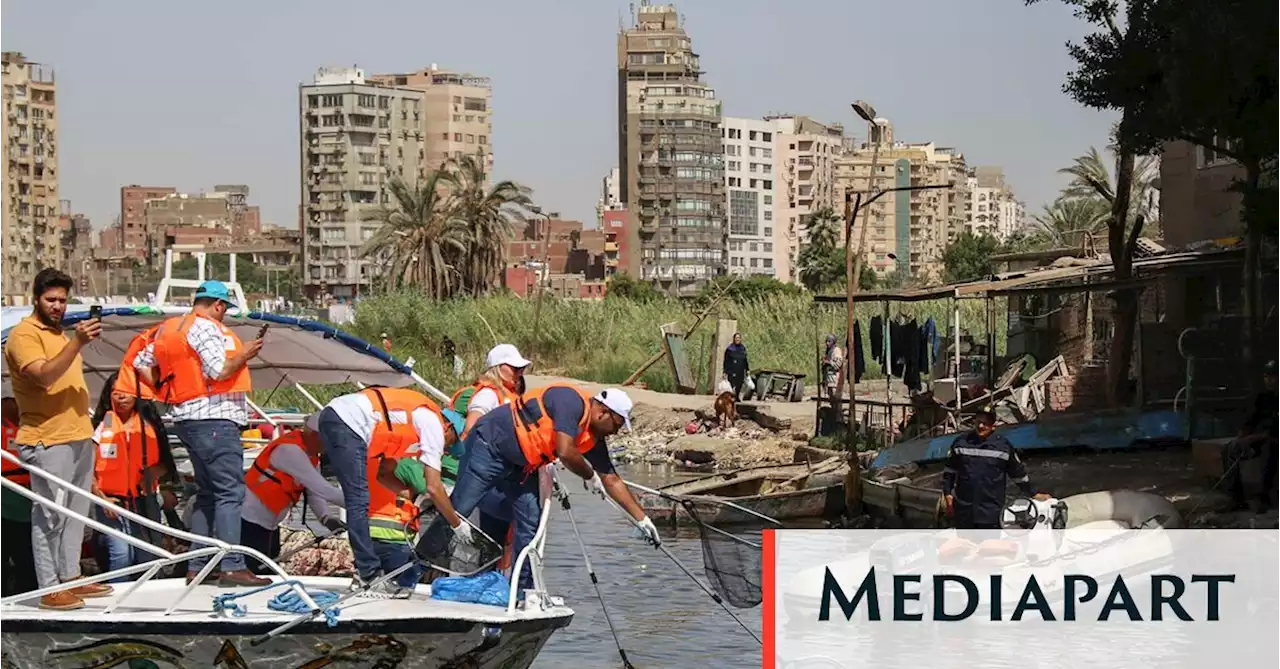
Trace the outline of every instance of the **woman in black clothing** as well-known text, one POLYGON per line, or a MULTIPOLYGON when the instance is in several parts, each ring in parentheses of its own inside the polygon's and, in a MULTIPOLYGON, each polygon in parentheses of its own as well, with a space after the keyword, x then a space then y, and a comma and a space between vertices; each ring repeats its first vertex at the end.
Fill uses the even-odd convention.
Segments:
POLYGON ((732 342, 724 351, 723 370, 734 390, 736 400, 740 400, 741 389, 749 368, 749 364, 746 349, 742 342, 741 333, 735 333, 732 342))

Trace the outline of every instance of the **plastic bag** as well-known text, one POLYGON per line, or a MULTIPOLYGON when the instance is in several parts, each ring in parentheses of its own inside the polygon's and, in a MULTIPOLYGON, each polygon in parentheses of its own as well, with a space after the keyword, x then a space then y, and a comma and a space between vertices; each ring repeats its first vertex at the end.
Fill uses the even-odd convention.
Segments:
POLYGON ((749 396, 755 392, 756 386, 754 379, 749 375, 744 378, 743 387, 745 394, 749 396))
POLYGON ((511 582, 500 572, 492 571, 469 577, 440 577, 431 582, 431 597, 438 600, 485 604, 495 606, 507 606, 511 582))

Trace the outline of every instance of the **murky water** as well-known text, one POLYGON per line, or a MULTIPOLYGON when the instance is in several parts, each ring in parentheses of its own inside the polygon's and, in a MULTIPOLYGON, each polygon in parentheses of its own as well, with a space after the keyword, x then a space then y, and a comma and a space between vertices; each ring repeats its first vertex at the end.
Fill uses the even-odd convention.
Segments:
MULTIPOLYGON (((612 505, 586 494, 570 474, 568 478, 560 477, 570 492, 575 515, 623 649, 637 669, 698 667, 705 668, 760 666, 761 646, 662 553, 633 537, 629 523, 612 505)), ((548 590, 561 597, 577 612, 570 626, 555 633, 535 663, 534 669, 598 669, 623 666, 589 578, 572 528, 563 510, 553 509, 551 531, 547 546, 547 568, 548 590)), ((664 545, 705 583, 700 542, 695 531, 683 530, 677 535, 663 529, 664 545)), ((622 471, 623 476, 637 483, 655 487, 687 477, 667 469, 637 465, 622 471)), ((733 610, 759 636, 761 623, 760 607, 733 610)))

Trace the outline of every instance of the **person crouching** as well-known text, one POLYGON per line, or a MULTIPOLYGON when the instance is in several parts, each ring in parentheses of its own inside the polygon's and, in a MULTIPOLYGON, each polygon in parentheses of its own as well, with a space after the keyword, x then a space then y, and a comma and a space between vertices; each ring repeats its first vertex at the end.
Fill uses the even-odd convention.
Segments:
MULTIPOLYGON (((326 529, 335 534, 345 528, 337 513, 330 505, 342 506, 344 502, 342 491, 324 479, 320 471, 320 458, 324 445, 318 432, 318 414, 313 414, 302 429, 283 432, 268 443, 245 474, 246 495, 242 513, 241 540, 244 545, 254 549, 275 560, 280 554, 279 525, 297 502, 306 494, 307 505, 326 529)), ((256 574, 268 574, 265 565, 260 564, 252 568, 256 574)))

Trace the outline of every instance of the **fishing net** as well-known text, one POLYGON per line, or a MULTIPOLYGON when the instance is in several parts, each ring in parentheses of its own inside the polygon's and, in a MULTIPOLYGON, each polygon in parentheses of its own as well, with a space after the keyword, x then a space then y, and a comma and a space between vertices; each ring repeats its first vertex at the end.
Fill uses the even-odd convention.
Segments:
POLYGON ((737 608, 751 608, 760 605, 763 597, 762 584, 763 566, 762 533, 764 529, 781 527, 778 521, 765 517, 748 514, 737 508, 709 499, 695 504, 687 500, 679 500, 679 505, 687 514, 699 531, 705 574, 713 590, 730 605, 737 608), (720 517, 731 518, 731 523, 721 522, 720 517))
POLYGON ((472 524, 471 542, 460 540, 442 515, 429 504, 420 511, 419 522, 422 530, 413 546, 414 554, 420 562, 445 575, 454 576, 467 576, 491 569, 496 566, 503 556, 504 547, 472 524))

